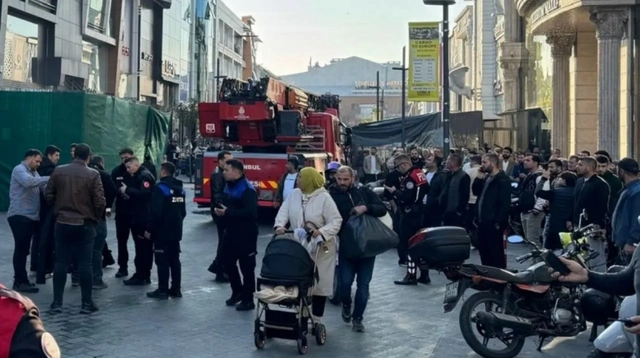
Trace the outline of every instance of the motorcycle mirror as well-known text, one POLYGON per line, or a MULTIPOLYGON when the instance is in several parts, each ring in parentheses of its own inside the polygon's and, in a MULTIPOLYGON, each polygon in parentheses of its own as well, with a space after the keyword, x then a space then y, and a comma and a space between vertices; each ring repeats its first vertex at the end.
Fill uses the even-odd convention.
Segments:
POLYGON ((637 219, 639 224, 640 224, 640 217, 639 215, 637 219))
POLYGON ((512 244, 519 244, 523 242, 524 242, 524 238, 522 236, 518 235, 514 235, 507 237, 507 241, 512 244))

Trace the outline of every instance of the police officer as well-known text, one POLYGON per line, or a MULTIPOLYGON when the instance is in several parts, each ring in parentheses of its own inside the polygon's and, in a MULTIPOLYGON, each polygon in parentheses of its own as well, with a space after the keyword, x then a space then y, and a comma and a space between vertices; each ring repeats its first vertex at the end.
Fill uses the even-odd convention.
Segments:
POLYGON ((225 302, 229 306, 235 306, 238 311, 254 310, 253 294, 255 290, 255 276, 254 272, 256 263, 258 229, 257 218, 257 194, 254 186, 245 178, 243 162, 233 159, 226 162, 223 174, 226 181, 223 198, 223 203, 214 209, 215 215, 219 216, 225 235, 223 251, 225 270, 228 276, 232 290, 232 296, 225 302), (242 274, 242 280, 238 271, 238 264, 242 274))
POLYGON ((430 284, 430 279, 428 275, 428 271, 423 271, 419 281, 417 277, 416 267, 415 264, 408 255, 408 241, 421 227, 423 211, 423 199, 427 192, 428 188, 428 182, 425 174, 420 168, 415 168, 409 156, 404 154, 397 156, 394 160, 395 168, 401 174, 400 188, 385 186, 386 190, 391 193, 398 207, 400 228, 400 241, 398 247, 398 251, 401 261, 406 260, 407 264, 407 275, 401 280, 393 282, 399 285, 415 285, 419 282, 426 284, 430 284))
MULTIPOLYGON (((132 208, 130 197, 125 193, 119 191, 118 195, 115 202, 116 215, 115 219, 116 229, 116 233, 118 248, 118 255, 117 262, 120 268, 114 277, 120 278, 128 276, 128 261, 129 255, 127 245, 131 230, 132 221, 135 214, 132 208)), ((111 177, 114 184, 119 190, 123 185, 126 187, 134 187, 134 178, 128 172, 124 162, 135 155, 132 149, 125 148, 120 151, 121 164, 112 170, 111 177)))
POLYGON ((16 292, 8 289, 0 283, 0 315, 1 319, 0 328, 0 357, 31 358, 60 358, 61 354, 57 343, 51 334, 45 330, 39 316, 39 311, 32 301, 16 292))
POLYGON ((144 238, 153 242, 158 275, 158 289, 152 292, 148 292, 147 296, 151 298, 166 299, 170 296, 177 298, 182 297, 180 288, 181 282, 180 243, 182 237, 183 221, 186 215, 185 193, 182 182, 174 177, 176 169, 174 163, 166 162, 160 165, 160 181, 154 188, 152 192, 149 206, 150 210, 149 221, 144 238), (169 275, 171 275, 171 288, 169 288, 169 275))
POLYGON ((125 160, 125 165, 129 174, 133 179, 130 187, 123 182, 119 188, 120 193, 127 196, 132 216, 130 224, 135 246, 135 257, 134 262, 136 269, 135 274, 129 279, 124 281, 124 285, 134 285, 138 286, 143 285, 150 284, 150 277, 153 264, 153 245, 151 241, 143 237, 148 226, 149 210, 149 202, 152 190, 155 183, 155 178, 146 168, 142 167, 137 157, 133 156, 125 160))

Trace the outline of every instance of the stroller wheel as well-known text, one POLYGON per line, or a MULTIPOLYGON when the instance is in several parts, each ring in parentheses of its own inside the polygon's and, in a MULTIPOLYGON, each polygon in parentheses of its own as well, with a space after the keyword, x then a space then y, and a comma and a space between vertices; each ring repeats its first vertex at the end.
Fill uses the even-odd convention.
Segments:
POLYGON ((315 338, 318 345, 324 345, 326 342, 327 337, 326 328, 323 324, 319 323, 317 323, 315 329, 315 338))
POLYGON ((299 354, 303 355, 307 353, 308 347, 307 339, 306 337, 302 337, 297 340, 297 346, 299 354))
POLYGON ((262 349, 264 348, 266 343, 265 336, 263 332, 259 332, 254 334, 254 342, 257 349, 262 349))

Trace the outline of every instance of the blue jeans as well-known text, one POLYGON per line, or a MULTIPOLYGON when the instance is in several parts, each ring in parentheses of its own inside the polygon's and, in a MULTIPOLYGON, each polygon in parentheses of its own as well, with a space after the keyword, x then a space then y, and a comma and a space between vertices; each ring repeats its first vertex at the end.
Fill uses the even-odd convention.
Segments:
POLYGON ((369 286, 373 274, 375 261, 375 257, 356 259, 347 259, 343 257, 339 257, 340 289, 342 303, 346 305, 351 305, 352 301, 351 296, 351 288, 354 281, 357 277, 357 287, 352 315, 353 319, 362 319, 366 308, 369 296, 369 286))

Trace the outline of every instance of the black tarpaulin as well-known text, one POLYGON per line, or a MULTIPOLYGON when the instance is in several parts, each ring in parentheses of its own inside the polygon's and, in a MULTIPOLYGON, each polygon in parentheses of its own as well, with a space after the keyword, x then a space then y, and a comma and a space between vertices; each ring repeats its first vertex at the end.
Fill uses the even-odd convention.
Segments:
MULTIPOLYGON (((354 146, 361 147, 396 145, 402 143, 402 118, 395 118, 378 122, 364 123, 352 128, 352 141, 354 146)), ((406 142, 408 146, 414 145, 422 148, 437 147, 443 147, 443 135, 440 112, 416 116, 409 116, 405 118, 405 130, 406 142)), ((450 126, 451 137, 453 140, 453 134, 475 134, 481 137, 483 129, 482 111, 451 113, 450 126)), ((456 146, 452 139, 451 147, 456 146)))

